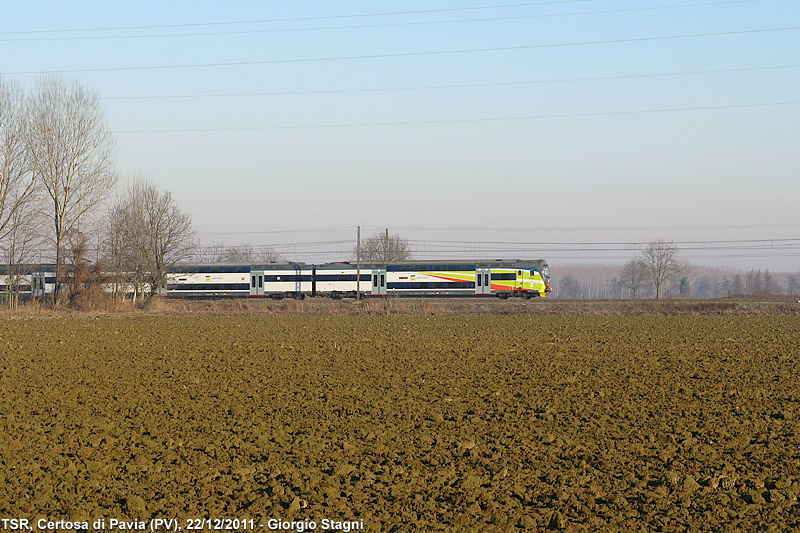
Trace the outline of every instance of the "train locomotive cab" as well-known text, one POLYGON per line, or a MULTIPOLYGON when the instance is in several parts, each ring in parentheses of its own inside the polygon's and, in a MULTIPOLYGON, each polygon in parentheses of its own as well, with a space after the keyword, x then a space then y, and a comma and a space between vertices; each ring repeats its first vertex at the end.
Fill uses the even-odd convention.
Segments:
POLYGON ((547 263, 543 260, 496 260, 476 268, 476 280, 475 295, 492 295, 498 298, 505 299, 511 297, 519 297, 527 299, 534 297, 546 297, 550 291, 550 272, 547 263), (486 278, 491 280, 489 285, 486 278))
POLYGON ((544 294, 542 294, 543 297, 552 291, 550 280, 550 274, 549 265, 543 260, 542 260, 539 268, 539 272, 545 285, 545 289, 544 294))

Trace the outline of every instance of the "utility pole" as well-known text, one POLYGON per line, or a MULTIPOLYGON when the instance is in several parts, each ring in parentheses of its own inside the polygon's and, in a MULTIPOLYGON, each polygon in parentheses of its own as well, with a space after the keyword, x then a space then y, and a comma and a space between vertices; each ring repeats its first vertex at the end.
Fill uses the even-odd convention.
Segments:
POLYGON ((389 252, 389 231, 387 227, 385 230, 384 248, 384 252, 383 256, 384 262, 388 262, 389 252))
POLYGON ((357 254, 357 284, 356 301, 360 300, 360 262, 361 264, 360 255, 360 225, 357 228, 357 246, 356 250, 357 254))

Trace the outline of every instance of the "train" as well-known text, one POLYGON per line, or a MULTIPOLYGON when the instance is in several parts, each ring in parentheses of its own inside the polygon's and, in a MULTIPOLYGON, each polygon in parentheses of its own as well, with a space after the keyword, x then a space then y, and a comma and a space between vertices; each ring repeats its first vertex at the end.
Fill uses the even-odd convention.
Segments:
MULTIPOLYGON (((496 297, 545 298, 551 291, 549 266, 544 259, 529 260, 505 259, 490 259, 429 261, 415 260, 380 262, 335 262, 320 264, 309 264, 297 262, 251 263, 185 263, 176 265, 168 270, 165 284, 156 291, 158 295, 167 298, 270 298, 274 299, 316 297, 342 298, 395 297, 496 297)), ((52 293, 55 285, 54 265, 23 268, 19 283, 21 297, 40 298, 52 293)), ((7 289, 8 273, 0 270, 0 293, 7 289)))

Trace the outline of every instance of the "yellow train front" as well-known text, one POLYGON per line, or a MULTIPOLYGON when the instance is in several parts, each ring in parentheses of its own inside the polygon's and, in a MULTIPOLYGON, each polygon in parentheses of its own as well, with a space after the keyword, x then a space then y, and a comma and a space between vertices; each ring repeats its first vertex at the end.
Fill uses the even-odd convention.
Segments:
POLYGON ((380 277, 384 272, 378 272, 378 278, 372 275, 371 295, 388 296, 495 296, 500 298, 517 297, 527 298, 536 297, 545 297, 551 292, 549 267, 545 260, 492 260, 460 261, 411 261, 388 263, 385 268, 385 286, 380 286, 380 277))

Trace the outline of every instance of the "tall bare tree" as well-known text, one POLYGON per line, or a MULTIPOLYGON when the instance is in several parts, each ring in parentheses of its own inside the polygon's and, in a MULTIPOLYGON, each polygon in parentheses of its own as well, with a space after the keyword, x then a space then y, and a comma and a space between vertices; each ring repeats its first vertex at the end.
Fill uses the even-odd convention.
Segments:
POLYGON ((583 296, 582 285, 576 277, 570 274, 568 274, 560 278, 556 287, 556 294, 558 298, 571 299, 581 298, 583 296))
POLYGON ((141 294, 144 287, 149 288, 150 297, 165 283, 168 270, 176 264, 192 256, 195 251, 195 235, 190 216, 179 208, 170 192, 161 190, 153 183, 138 175, 128 186, 126 190, 109 212, 107 243, 111 257, 109 261, 117 272, 126 272, 137 293, 141 294))
POLYGON ((117 179, 113 158, 115 140, 106 126, 98 95, 80 83, 69 83, 55 76, 43 76, 38 81, 31 99, 29 137, 33 171, 44 196, 46 209, 56 250, 56 281, 54 298, 57 303, 64 280, 65 247, 70 233, 78 230, 93 209, 112 192, 117 179))
POLYGON ((642 287, 648 276, 648 272, 646 267, 640 259, 632 259, 625 264, 621 273, 619 280, 621 285, 631 290, 633 298, 636 298, 637 291, 642 287))
MULTIPOLYGON (((395 234, 389 234, 388 230, 377 232, 365 240, 361 242, 360 257, 362 261, 384 262, 405 260, 411 258, 411 251, 408 241, 395 234)), ((356 249, 352 253, 356 256, 356 249)))
POLYGON ((19 87, 0 79, 0 242, 5 237, 18 211, 31 199, 35 183, 31 169, 29 153, 26 142, 28 115, 24 96, 19 87))
POLYGON ((27 141, 28 125, 27 101, 24 94, 17 85, 0 79, 0 253, 7 275, 6 303, 11 307, 16 307, 21 279, 21 263, 28 258, 32 251, 35 223, 32 206, 35 189, 35 181, 31 167, 27 141))
POLYGON ((660 297, 661 287, 667 280, 672 279, 681 272, 682 266, 677 258, 677 249, 671 240, 657 239, 649 242, 647 246, 643 251, 640 259, 646 269, 655 289, 656 299, 660 297))

